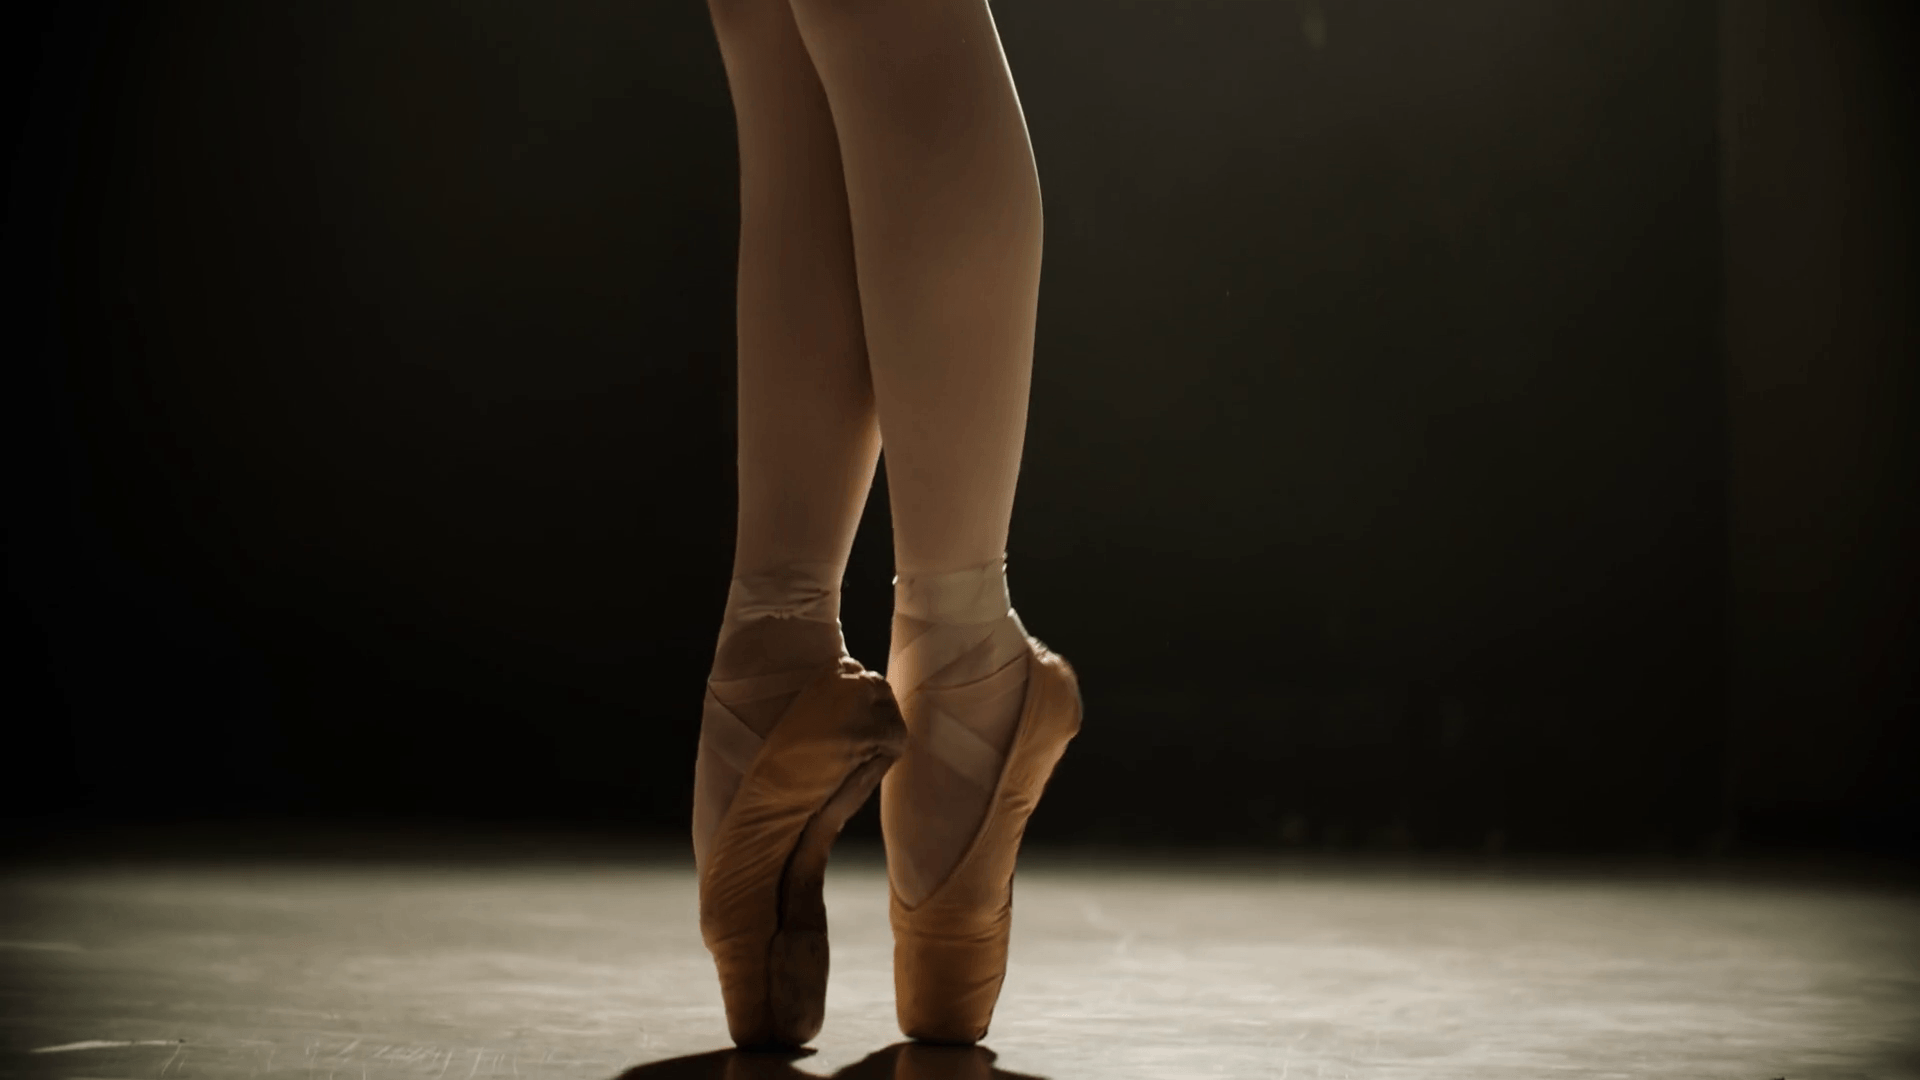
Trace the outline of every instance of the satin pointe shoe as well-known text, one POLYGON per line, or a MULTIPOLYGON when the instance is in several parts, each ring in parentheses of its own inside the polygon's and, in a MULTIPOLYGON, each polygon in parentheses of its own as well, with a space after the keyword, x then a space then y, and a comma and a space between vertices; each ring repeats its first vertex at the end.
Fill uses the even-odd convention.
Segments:
POLYGON ((829 955, 822 885, 830 847, 848 818, 864 803, 905 748, 907 731, 885 678, 844 655, 831 667, 734 681, 729 689, 738 694, 746 682, 763 683, 745 698, 800 690, 764 741, 708 693, 699 752, 716 754, 740 773, 740 781, 712 837, 700 867, 699 900, 701 933, 718 970, 730 1036, 742 1048, 798 1047, 817 1035, 822 1025, 829 955))
MULTIPOLYGON (((1083 707, 1076 674, 1065 659, 1028 635, 1027 681, 1019 719, 1005 759, 963 725, 937 708, 912 701, 927 690, 914 690, 907 699, 916 718, 916 745, 991 793, 981 825, 952 871, 915 904, 905 902, 890 868, 890 919, 895 940, 896 1007, 901 1031, 910 1038, 932 1043, 970 1045, 985 1037, 1005 977, 1016 858, 1025 827, 1067 744, 1079 730, 1083 707)), ((881 785, 882 826, 891 851, 910 827, 895 774, 881 785)), ((934 694, 990 694, 989 679, 978 685, 946 688, 934 694)))

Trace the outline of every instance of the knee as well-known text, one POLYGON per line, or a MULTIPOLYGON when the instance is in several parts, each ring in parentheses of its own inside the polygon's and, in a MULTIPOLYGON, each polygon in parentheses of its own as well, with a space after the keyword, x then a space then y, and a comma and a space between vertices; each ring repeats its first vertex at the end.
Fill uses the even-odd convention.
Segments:
POLYGON ((797 20, 826 32, 836 32, 844 27, 850 32, 863 16, 870 17, 904 5, 910 7, 921 2, 907 3, 903 0, 706 0, 712 22, 719 30, 743 29, 765 24, 770 21, 791 24, 797 20))
POLYGON ((924 0, 788 0, 796 19, 812 25, 827 27, 855 24, 861 19, 904 7, 925 6, 924 0))
POLYGON ((752 34, 775 24, 791 25, 793 16, 788 7, 788 0, 706 0, 710 17, 717 33, 723 40, 752 34))
POLYGON ((911 48, 918 52, 924 50, 928 39, 964 33, 986 10, 986 0, 788 0, 793 17, 811 49, 867 50, 885 48, 911 48))

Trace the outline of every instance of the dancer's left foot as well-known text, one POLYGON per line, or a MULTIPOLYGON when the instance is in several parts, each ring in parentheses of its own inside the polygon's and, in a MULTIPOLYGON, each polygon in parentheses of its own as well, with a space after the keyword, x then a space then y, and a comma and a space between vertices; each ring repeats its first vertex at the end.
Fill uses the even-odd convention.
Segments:
POLYGON ((908 904, 916 903, 949 874, 980 827, 1015 730, 1028 681, 1029 644, 1025 630, 1008 602, 1003 561, 959 572, 898 577, 888 677, 911 732, 907 752, 893 773, 889 805, 899 826, 888 838, 889 873, 895 889, 908 904))

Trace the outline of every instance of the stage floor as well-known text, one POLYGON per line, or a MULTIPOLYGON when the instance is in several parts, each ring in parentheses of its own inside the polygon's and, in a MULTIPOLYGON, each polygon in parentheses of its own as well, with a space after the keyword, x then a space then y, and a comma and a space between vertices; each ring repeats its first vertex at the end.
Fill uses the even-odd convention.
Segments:
POLYGON ((875 851, 838 851, 828 880, 834 951, 826 1027, 812 1054, 790 1060, 714 1052, 727 1046, 716 982, 697 933, 691 865, 677 857, 481 860, 461 864, 159 861, 14 865, 0 884, 0 1072, 13 1076, 146 1080, 272 1076, 296 1080, 587 1080, 755 1077, 1319 1078, 1711 1077, 1732 1080, 1920 1077, 1920 897, 1907 885, 1672 865, 1384 862, 1328 857, 1166 862, 1030 857, 1018 878, 1013 962, 985 1055, 901 1053, 893 1012, 884 877, 875 851))

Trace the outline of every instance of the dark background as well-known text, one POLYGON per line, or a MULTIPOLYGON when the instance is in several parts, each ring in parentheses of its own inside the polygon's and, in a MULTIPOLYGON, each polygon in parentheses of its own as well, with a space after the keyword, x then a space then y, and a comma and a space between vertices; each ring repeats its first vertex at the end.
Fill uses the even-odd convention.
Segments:
MULTIPOLYGON (((1022 620, 1080 670, 1089 716, 1032 832, 1052 842, 1708 852, 1776 847, 1915 850, 1920 439, 1914 332, 1915 117, 1905 5, 1820 0, 1049 2, 995 7, 1038 157, 1048 222, 1031 423, 1009 559, 1022 620)), ((586 824, 683 836, 700 695, 727 584, 733 530, 732 334, 737 182, 731 100, 702 3, 222 2, 17 7, 8 50, 7 620, 4 811, 13 825, 213 818, 586 824)), ((843 618, 854 655, 883 662, 892 570, 883 472, 850 564, 843 618)))

